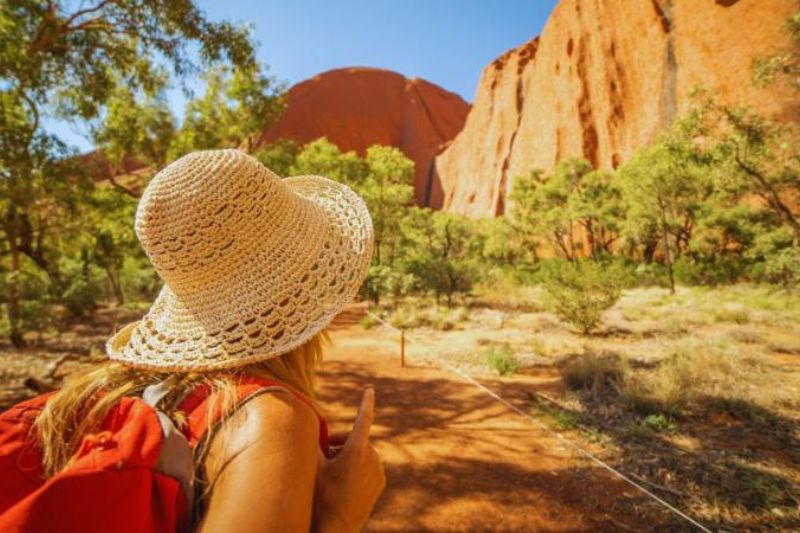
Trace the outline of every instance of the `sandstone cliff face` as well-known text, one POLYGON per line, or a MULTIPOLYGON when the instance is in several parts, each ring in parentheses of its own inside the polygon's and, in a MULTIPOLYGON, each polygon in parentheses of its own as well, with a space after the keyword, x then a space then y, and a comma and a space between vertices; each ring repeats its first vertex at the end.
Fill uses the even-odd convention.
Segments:
POLYGON ((394 72, 370 68, 348 68, 329 71, 297 84, 289 90, 286 110, 275 123, 265 130, 258 144, 265 144, 281 138, 292 139, 302 144, 324 136, 344 151, 354 150, 363 155, 367 148, 374 144, 392 145, 398 148, 416 164, 415 188, 417 201, 422 205, 441 205, 442 191, 434 186, 439 182, 432 179, 433 159, 444 143, 452 139, 461 129, 470 107, 461 97, 427 81, 419 79, 408 79, 394 72))
POLYGON ((599 167, 612 169, 628 159, 637 148, 648 144, 691 104, 690 93, 700 84, 724 102, 745 102, 775 119, 798 120, 794 94, 775 89, 755 89, 750 82, 752 60, 787 46, 788 38, 779 28, 798 7, 795 0, 562 0, 553 12, 540 37, 504 54, 483 70, 472 109, 463 130, 434 162, 444 193, 444 209, 476 217, 503 214, 514 177, 525 175, 534 168, 549 170, 559 161, 571 157, 583 157, 599 167))

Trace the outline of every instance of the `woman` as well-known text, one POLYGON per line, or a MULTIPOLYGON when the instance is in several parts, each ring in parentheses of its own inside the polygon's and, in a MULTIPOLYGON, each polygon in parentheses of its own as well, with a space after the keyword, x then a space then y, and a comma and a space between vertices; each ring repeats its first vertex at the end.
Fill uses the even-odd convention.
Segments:
POLYGON ((385 483, 382 466, 368 439, 375 392, 365 391, 353 431, 337 455, 328 447, 327 427, 314 398, 314 366, 321 359, 324 328, 354 296, 364 278, 372 253, 372 225, 365 203, 344 185, 314 175, 281 179, 252 158, 234 149, 191 153, 165 168, 149 183, 138 206, 135 225, 137 236, 165 286, 141 321, 126 326, 106 343, 111 362, 71 380, 47 402, 33 424, 41 446, 43 477, 52 478, 75 462, 88 437, 125 398, 141 397, 169 418, 164 428, 174 428, 194 446, 193 476, 181 481, 194 511, 193 526, 202 531, 356 531, 362 529, 385 483))

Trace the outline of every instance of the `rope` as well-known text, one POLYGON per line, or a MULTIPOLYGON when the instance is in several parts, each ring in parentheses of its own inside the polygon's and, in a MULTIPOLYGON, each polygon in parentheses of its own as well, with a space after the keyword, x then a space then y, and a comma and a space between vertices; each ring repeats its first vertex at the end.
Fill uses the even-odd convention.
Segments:
MULTIPOLYGON (((573 450, 583 457, 619 478, 681 518, 693 525, 698 529, 707 533, 712 533, 712 531, 699 522, 680 510, 622 472, 603 461, 595 455, 566 438, 560 433, 552 429, 529 413, 516 406, 476 380, 458 368, 446 362, 439 361, 440 367, 458 376, 465 381, 476 387, 509 409, 518 414, 550 434, 556 437, 561 444, 573 450)), ((389 328, 400 333, 400 329, 368 310, 367 314, 389 328)), ((425 344, 404 333, 405 340, 418 345, 425 344)))

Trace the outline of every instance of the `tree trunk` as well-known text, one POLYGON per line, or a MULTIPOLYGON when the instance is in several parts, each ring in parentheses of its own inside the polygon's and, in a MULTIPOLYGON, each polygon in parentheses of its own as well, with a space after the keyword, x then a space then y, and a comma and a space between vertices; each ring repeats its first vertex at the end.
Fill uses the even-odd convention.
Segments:
POLYGON ((110 284, 118 304, 120 305, 124 305, 125 301, 124 293, 118 278, 112 271, 110 268, 106 268, 105 271, 110 284))
POLYGON ((675 284, 673 268, 673 264, 669 242, 666 217, 666 207, 660 202, 663 243, 665 251, 665 262, 668 271, 670 294, 675 295, 675 284))
POLYGON ((21 348, 26 345, 20 326, 19 286, 20 264, 20 251, 18 246, 17 229, 17 220, 16 211, 12 205, 8 211, 5 223, 5 231, 7 240, 9 244, 10 262, 10 267, 6 285, 7 315, 9 326, 9 338, 14 347, 21 348))

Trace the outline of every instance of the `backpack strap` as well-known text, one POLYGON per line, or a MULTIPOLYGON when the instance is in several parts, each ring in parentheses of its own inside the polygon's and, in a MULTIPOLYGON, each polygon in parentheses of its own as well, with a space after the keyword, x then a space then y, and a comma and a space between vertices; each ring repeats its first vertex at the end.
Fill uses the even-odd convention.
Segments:
POLYGON ((223 413, 221 404, 216 401, 207 385, 202 385, 189 393, 178 406, 178 410, 187 414, 187 423, 184 433, 191 447, 195 448, 204 438, 208 439, 207 433, 216 431, 227 418, 231 416, 250 400, 262 394, 270 392, 282 392, 290 394, 312 408, 317 415, 319 422, 319 444, 323 452, 327 451, 328 445, 328 427, 325 419, 316 406, 303 394, 282 382, 275 380, 253 376, 248 374, 242 374, 237 376, 235 409, 230 413, 223 413))
POLYGON ((158 383, 147 387, 142 394, 142 400, 153 408, 157 416, 163 432, 162 444, 155 468, 158 471, 179 481, 186 499, 187 509, 190 513, 195 501, 194 464, 194 457, 193 450, 184 434, 178 429, 170 418, 159 409, 159 404, 175 385, 176 377, 172 376, 158 383))
MULTIPOLYGON (((179 404, 177 409, 187 415, 187 421, 184 431, 185 437, 194 453, 194 464, 201 466, 208 451, 207 445, 198 449, 198 444, 204 440, 208 443, 225 421, 249 401, 262 394, 270 392, 281 392, 288 393, 310 406, 317 415, 319 422, 319 444, 322 451, 327 454, 328 448, 328 429, 326 420, 312 402, 300 392, 279 381, 244 374, 237 376, 235 408, 229 413, 222 413, 223 406, 216 402, 208 385, 202 385, 189 392, 179 404)), ((205 511, 204 497, 207 489, 202 467, 197 470, 198 475, 194 480, 195 496, 191 510, 191 523, 196 524, 205 511)))

